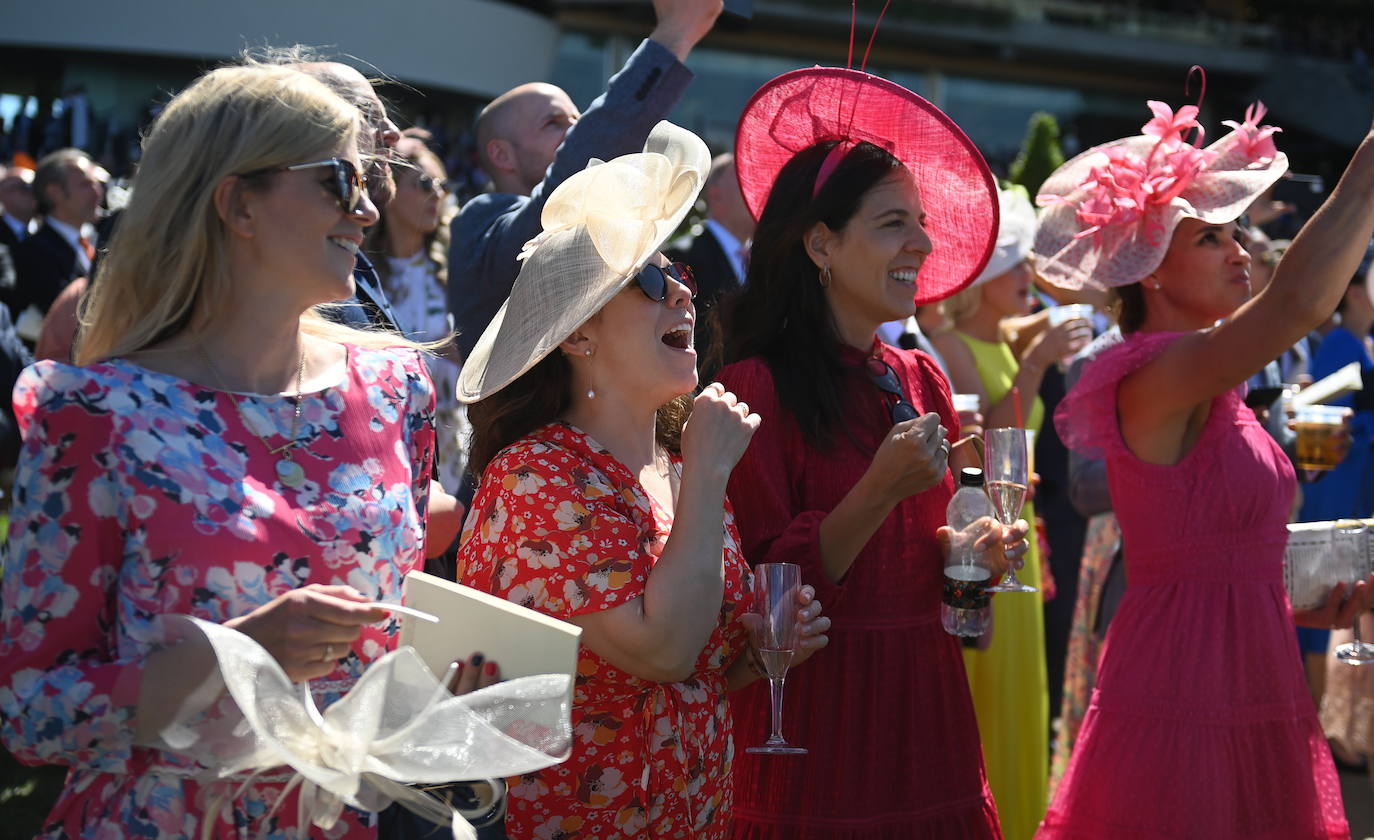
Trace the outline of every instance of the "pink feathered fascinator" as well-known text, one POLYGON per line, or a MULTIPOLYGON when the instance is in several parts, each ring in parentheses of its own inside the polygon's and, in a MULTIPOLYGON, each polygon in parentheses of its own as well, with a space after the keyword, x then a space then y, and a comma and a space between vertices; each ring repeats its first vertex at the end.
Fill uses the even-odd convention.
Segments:
POLYGON ((1276 149, 1273 139, 1279 128, 1259 125, 1266 111, 1261 102, 1248 107, 1244 122, 1225 121, 1232 130, 1210 146, 1202 147, 1203 129, 1197 120, 1198 106, 1188 105, 1175 112, 1164 102, 1149 101, 1154 117, 1143 126, 1141 135, 1110 142, 1084 152, 1061 166, 1044 182, 1036 203, 1043 208, 1034 247, 1038 270, 1051 284, 1068 289, 1117 287, 1141 281, 1161 264, 1178 221, 1188 216, 1215 225, 1235 220, 1288 169, 1287 157, 1276 149))

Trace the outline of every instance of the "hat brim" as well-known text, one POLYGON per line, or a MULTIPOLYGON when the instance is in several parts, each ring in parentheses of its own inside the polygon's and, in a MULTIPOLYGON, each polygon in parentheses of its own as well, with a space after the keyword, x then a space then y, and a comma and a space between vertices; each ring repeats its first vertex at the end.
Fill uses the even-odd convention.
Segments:
MULTIPOLYGON (((658 168, 655 156, 666 157, 672 177, 663 195, 642 196, 653 209, 651 221, 625 220, 625 225, 650 224, 653 232, 637 239, 632 254, 618 254, 619 268, 606 264, 607 245, 594 224, 579 223, 548 233, 523 261, 510 295, 465 359, 456 390, 457 401, 470 404, 493 394, 531 369, 620 292, 672 235, 693 206, 704 184, 711 160, 709 150, 696 135, 671 123, 659 122, 646 141, 645 151, 613 160, 658 168)), ((543 218, 547 230, 560 210, 592 216, 605 205, 580 191, 589 186, 600 187, 592 170, 603 162, 593 160, 585 171, 574 176, 551 193, 543 218)))
POLYGON ((1288 167, 1287 157, 1281 151, 1266 163, 1256 164, 1237 151, 1237 134, 1232 131, 1208 147, 1216 156, 1183 193, 1168 204, 1153 208, 1142 222, 1120 229, 1106 229, 1094 235, 1077 236, 1085 228, 1077 217, 1077 208, 1089 195, 1082 187, 1093 169, 1106 163, 1108 151, 1119 148, 1146 158, 1159 139, 1144 135, 1120 139, 1091 148, 1062 165, 1042 185, 1039 202, 1043 208, 1033 250, 1037 258, 1037 271, 1054 286, 1074 290, 1085 288, 1104 289, 1137 283, 1151 274, 1163 261, 1178 222, 1185 218, 1195 218, 1210 224, 1224 224, 1238 219, 1252 203, 1284 174, 1288 167))
POLYGON ((926 230, 934 246, 918 277, 915 301, 918 305, 936 302, 967 287, 978 275, 995 248, 999 210, 995 182, 985 160, 963 131, 933 104, 895 83, 860 71, 818 67, 788 72, 764 84, 746 105, 737 129, 735 156, 738 179, 749 211, 758 219, 780 170, 799 152, 819 142, 844 139, 869 142, 891 153, 913 175, 927 215, 926 230))

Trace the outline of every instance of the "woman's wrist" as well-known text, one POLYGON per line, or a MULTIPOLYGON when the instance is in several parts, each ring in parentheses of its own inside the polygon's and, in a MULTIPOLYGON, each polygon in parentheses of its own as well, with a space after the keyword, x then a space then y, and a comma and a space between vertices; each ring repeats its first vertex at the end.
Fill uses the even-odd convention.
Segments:
POLYGON ((754 682, 759 679, 765 679, 767 675, 762 663, 751 640, 745 646, 743 650, 736 658, 727 671, 726 678, 728 690, 737 690, 754 682))
POLYGON ((900 499, 892 499, 877 486, 872 472, 879 465, 874 461, 842 500, 840 504, 847 507, 865 518, 876 517, 880 520, 885 518, 900 501, 900 499))
POLYGON ((712 495, 719 494, 723 500, 733 467, 724 467, 714 464, 705 464, 683 461, 681 477, 681 487, 685 492, 689 487, 694 491, 712 495))

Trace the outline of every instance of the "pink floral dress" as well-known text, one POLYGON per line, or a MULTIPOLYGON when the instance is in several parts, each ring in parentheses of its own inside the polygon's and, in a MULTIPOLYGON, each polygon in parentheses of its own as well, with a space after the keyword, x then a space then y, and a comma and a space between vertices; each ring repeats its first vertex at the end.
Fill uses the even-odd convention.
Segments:
MULTIPOLYGON (((415 352, 348 348, 347 374, 340 384, 304 396, 295 459, 307 479, 296 488, 283 487, 276 477, 276 459, 245 422, 279 445, 293 429, 294 399, 280 396, 231 395, 116 359, 85 368, 43 361, 24 372, 15 389, 15 409, 26 432, 18 469, 3 586, 3 626, 0 630, 0 710, 4 744, 23 762, 69 765, 67 785, 46 822, 43 838, 200 838, 206 813, 217 811, 209 835, 218 838, 283 838, 296 836, 296 799, 293 793, 269 816, 291 772, 269 773, 232 798, 242 779, 201 783, 205 770, 181 755, 134 746, 132 728, 145 658, 159 641, 158 616, 180 612, 218 623, 242 615, 292 589, 313 583, 351 585, 370 598, 398 600, 403 575, 423 560, 423 535, 433 444, 433 391, 423 362, 415 352)), ((312 684, 321 707, 345 693, 369 663, 393 646, 395 620, 368 627, 331 675, 312 684)), ((376 836, 369 815, 348 811, 332 831, 311 836, 358 838, 376 836)))
MULTIPOLYGON (((741 556, 733 516, 726 507, 724 552, 725 590, 719 620, 689 679, 671 685, 642 679, 619 669, 584 646, 580 653, 573 708, 574 746, 568 762, 511 781, 507 830, 512 838, 550 840, 630 838, 725 838, 731 803, 730 774, 734 751, 724 672, 746 645, 746 630, 737 618, 750 608, 750 573, 741 556)), ((551 424, 505 448, 486 468, 463 538, 458 561, 461 582, 562 619, 616 607, 639 597, 671 531, 672 515, 654 502, 626 467, 586 434, 564 424, 551 424)))

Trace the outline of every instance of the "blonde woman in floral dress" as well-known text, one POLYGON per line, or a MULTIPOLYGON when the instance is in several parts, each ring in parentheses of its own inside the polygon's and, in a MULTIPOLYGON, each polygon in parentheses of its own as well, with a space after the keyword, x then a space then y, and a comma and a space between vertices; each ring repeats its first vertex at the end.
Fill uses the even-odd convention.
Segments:
MULTIPOLYGON (((15 392, 25 440, 16 475, 0 630, 0 707, 5 745, 22 761, 70 767, 65 789, 45 822, 41 837, 288 838, 302 832, 290 770, 219 780, 192 759, 151 746, 210 665, 182 660, 178 647, 164 648, 158 617, 179 612, 237 629, 268 650, 293 682, 309 681, 321 708, 337 699, 395 642, 396 620, 367 602, 399 599, 402 575, 423 561, 432 442, 433 390, 420 353, 398 336, 356 331, 326 322, 313 307, 352 295, 354 256, 377 213, 362 184, 358 112, 314 79, 285 68, 227 68, 208 73, 171 101, 148 135, 133 196, 92 294, 74 366, 44 361, 26 371, 15 392)), ((349 809, 325 837, 374 838, 373 816, 349 809)))

